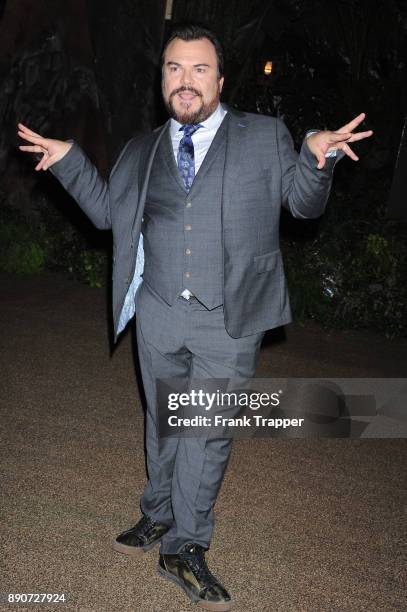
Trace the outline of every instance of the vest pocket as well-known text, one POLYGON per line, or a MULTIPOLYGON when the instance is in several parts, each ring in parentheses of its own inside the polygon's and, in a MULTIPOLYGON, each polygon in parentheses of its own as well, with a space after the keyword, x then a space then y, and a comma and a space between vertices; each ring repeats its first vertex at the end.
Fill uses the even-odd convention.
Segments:
POLYGON ((281 256, 280 253, 280 249, 279 249, 254 257, 254 261, 257 271, 259 274, 267 271, 271 271, 276 269, 278 265, 281 256))

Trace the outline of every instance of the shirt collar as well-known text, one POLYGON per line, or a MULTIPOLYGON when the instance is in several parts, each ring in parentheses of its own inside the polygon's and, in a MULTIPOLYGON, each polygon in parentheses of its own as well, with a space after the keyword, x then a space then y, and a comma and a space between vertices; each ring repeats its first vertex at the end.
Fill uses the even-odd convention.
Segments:
MULTIPOLYGON (((219 103, 215 111, 204 121, 199 123, 202 127, 199 131, 201 132, 202 128, 207 129, 217 129, 220 125, 222 123, 223 119, 227 112, 227 110, 219 103)), ((179 130, 183 125, 171 117, 170 124, 170 129, 171 137, 174 137, 179 130)))

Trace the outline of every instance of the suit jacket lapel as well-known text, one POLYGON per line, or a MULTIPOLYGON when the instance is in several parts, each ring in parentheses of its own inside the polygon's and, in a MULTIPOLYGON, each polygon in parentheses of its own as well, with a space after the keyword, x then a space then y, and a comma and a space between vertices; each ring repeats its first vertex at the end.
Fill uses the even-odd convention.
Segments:
POLYGON ((169 120, 162 126, 150 134, 152 135, 146 140, 142 149, 140 152, 140 164, 138 176, 139 190, 139 200, 140 202, 145 199, 150 175, 153 161, 158 146, 161 139, 169 127, 169 120))
POLYGON ((233 201, 233 191, 238 188, 239 183, 238 179, 244 160, 244 153, 246 149, 246 142, 248 135, 247 121, 243 113, 237 112, 232 109, 228 108, 230 115, 228 125, 227 142, 223 183, 223 218, 227 215, 231 208, 233 201))
POLYGON ((139 196, 137 210, 133 223, 133 230, 137 219, 141 218, 143 213, 151 170, 155 154, 161 139, 169 127, 169 120, 165 124, 153 132, 143 145, 140 152, 140 161, 138 175, 139 196))

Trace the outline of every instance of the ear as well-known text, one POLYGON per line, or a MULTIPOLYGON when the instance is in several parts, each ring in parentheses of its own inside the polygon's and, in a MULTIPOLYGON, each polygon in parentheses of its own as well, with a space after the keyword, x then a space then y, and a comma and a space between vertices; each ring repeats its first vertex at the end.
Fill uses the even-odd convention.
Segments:
POLYGON ((219 82, 219 88, 220 92, 222 91, 224 82, 224 77, 221 77, 218 82, 219 82))

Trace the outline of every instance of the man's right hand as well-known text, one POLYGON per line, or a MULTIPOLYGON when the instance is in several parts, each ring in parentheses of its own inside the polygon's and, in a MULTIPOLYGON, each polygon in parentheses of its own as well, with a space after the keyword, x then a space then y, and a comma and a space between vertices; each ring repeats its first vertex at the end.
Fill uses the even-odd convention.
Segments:
POLYGON ((35 168, 36 171, 41 170, 46 170, 55 163, 62 159, 73 145, 70 143, 58 140, 44 138, 40 135, 32 131, 19 122, 18 127, 18 135, 25 140, 33 144, 19 146, 20 150, 32 153, 42 153, 43 156, 35 168))

